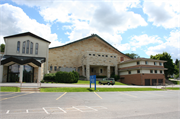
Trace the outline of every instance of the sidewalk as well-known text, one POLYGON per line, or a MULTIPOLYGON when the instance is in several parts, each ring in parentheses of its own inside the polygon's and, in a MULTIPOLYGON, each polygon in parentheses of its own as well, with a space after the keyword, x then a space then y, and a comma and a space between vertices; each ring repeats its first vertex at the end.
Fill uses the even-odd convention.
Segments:
MULTIPOLYGON (((89 88, 90 86, 91 85, 82 84, 84 85, 78 84, 55 84, 45 83, 41 83, 41 86, 40 86, 36 83, 22 83, 22 87, 44 87, 42 88, 47 87, 84 87, 89 88)), ((164 86, 144 86, 128 85, 112 85, 114 86, 110 85, 96 85, 97 89, 98 87, 101 88, 160 88, 164 86)), ((21 87, 20 83, 0 83, 0 86, 7 86, 11 87, 9 86, 16 87, 21 87)), ((179 87, 180 89, 180 85, 173 85, 173 87, 179 87)), ((172 87, 172 85, 168 85, 170 86, 165 86, 168 87, 172 87)), ((91 87, 94 87, 94 84, 92 84, 91 87)))

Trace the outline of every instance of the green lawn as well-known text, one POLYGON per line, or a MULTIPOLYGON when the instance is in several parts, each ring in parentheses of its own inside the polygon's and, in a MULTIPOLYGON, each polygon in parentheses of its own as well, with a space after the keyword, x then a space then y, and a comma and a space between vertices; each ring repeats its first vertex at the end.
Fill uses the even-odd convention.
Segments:
POLYGON ((160 90, 162 89, 150 88, 97 88, 96 91, 95 91, 93 86, 93 88, 81 88, 67 87, 64 87, 60 88, 42 88, 41 87, 40 92, 94 92, 94 91, 97 92, 103 92, 118 91, 151 91, 160 90))
POLYGON ((18 87, 0 87, 0 92, 20 92, 20 88, 18 87))
POLYGON ((180 88, 176 87, 168 87, 165 89, 174 90, 180 90, 180 88))
MULTIPOLYGON (((90 81, 88 81, 78 80, 78 83, 72 83, 75 84, 90 84, 90 81)), ((116 80, 115 85, 127 85, 120 82, 117 82, 116 80)), ((99 81, 96 81, 96 85, 99 85, 99 81)))

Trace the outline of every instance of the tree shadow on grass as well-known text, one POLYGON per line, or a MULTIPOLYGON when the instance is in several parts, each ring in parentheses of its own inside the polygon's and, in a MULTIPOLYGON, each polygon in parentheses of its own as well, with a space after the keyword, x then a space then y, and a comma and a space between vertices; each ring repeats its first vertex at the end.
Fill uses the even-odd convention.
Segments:
POLYGON ((94 92, 94 90, 90 88, 88 88, 86 89, 90 91, 88 92, 94 92))

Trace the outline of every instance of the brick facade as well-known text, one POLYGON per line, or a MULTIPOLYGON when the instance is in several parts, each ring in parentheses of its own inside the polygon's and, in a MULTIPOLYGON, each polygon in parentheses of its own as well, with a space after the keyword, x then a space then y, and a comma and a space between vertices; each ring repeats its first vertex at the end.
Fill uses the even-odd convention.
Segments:
MULTIPOLYGON (((152 83, 152 79, 157 79, 157 83, 156 81, 157 84, 159 79, 163 79, 163 84, 165 84, 165 79, 164 74, 129 74, 131 75, 126 75, 120 76, 120 82, 127 84, 134 85, 145 85, 145 79, 150 79, 150 85, 154 85, 152 83)), ((160 85, 162 85, 161 83, 160 85)))

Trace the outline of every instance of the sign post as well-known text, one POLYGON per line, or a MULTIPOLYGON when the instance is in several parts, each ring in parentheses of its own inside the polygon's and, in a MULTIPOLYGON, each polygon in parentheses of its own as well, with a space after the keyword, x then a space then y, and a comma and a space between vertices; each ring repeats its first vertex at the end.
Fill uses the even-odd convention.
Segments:
POLYGON ((91 75, 90 78, 90 89, 91 87, 91 83, 94 83, 95 85, 95 91, 96 89, 96 75, 91 75))

